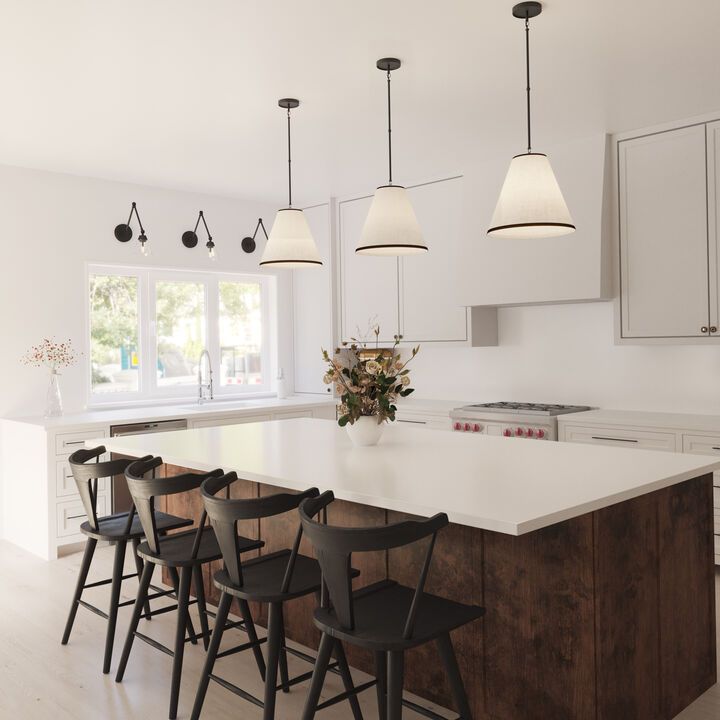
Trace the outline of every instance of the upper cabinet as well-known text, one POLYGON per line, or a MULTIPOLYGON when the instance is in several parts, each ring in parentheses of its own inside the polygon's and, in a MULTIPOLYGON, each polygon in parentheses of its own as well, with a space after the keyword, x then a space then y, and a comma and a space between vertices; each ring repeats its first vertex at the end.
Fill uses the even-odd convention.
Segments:
POLYGON ((618 320, 618 342, 711 342, 719 337, 717 224, 716 219, 720 199, 716 179, 720 165, 720 123, 699 122, 675 128, 638 133, 632 137, 622 137, 617 140, 617 177, 618 251, 617 264, 619 284, 618 320))
POLYGON ((574 140, 556 146, 537 148, 547 153, 577 229, 574 233, 559 237, 521 240, 486 236, 508 166, 510 152, 506 149, 485 145, 469 159, 464 178, 463 222, 459 252, 459 263, 455 269, 453 293, 458 304, 472 306, 495 306, 601 300, 612 296, 608 199, 610 186, 610 173, 605 169, 609 153, 609 139, 603 134, 574 140))
POLYGON ((468 240, 463 230, 463 177, 457 177, 409 187, 408 191, 429 251, 423 254, 400 257, 375 257, 354 254, 373 197, 367 196, 340 201, 338 207, 339 292, 340 300, 340 338, 345 341, 366 336, 371 326, 377 323, 380 327, 382 343, 391 343, 395 334, 408 343, 445 343, 483 345, 497 345, 497 320, 495 310, 474 313, 458 302, 455 288, 462 244, 468 240))
POLYGON ((303 268, 293 271, 294 357, 294 392, 328 395, 332 389, 321 381, 326 370, 320 349, 334 350, 332 300, 332 275, 331 206, 327 203, 303 209, 323 262, 322 267, 303 268))

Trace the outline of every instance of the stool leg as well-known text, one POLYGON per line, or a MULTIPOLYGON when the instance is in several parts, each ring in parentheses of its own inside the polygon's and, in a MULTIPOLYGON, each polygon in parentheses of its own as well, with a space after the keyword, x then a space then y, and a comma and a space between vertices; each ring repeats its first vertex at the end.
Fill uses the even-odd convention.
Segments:
POLYGON ((69 614, 62 639, 61 644, 66 645, 69 640, 79 604, 87 578, 96 546, 98 541, 93 538, 88 538, 86 544, 79 574, 69 614))
POLYGON ((462 678, 458 666, 456 657, 449 634, 444 634, 436 639, 436 644, 438 649, 449 680, 452 695, 455 702, 456 708, 463 720, 472 720, 472 714, 462 678))
MULTIPOLYGON (((137 577, 139 582, 144 565, 142 558, 136 553, 141 540, 135 537, 132 541, 133 556, 136 568, 137 577)), ((150 621, 151 617, 150 612, 151 610, 149 601, 145 602, 144 612, 147 616, 146 620, 150 621)))
MULTIPOLYGON (((338 639, 335 643, 335 656, 337 660, 345 691, 348 692, 355 689, 351 674, 342 643, 338 639)), ((353 694, 348 699, 353 715, 355 720, 363 720, 363 716, 360 707, 357 695, 353 694)))
POLYGON ((115 550, 111 588, 111 594, 108 617, 103 668, 103 673, 107 675, 110 671, 118 611, 124 566, 127 542, 123 540, 116 543, 115 550))
POLYGON ((144 566, 137 597, 133 608, 133 612, 129 626, 127 635, 116 676, 116 682, 122 681, 134 640, 134 635, 137 629, 155 566, 150 562, 146 562, 144 566))
POLYGON ((199 720, 210 679, 214 666, 232 601, 232 596, 223 592, 221 596, 217 611, 215 624, 207 653, 206 659, 200 680, 191 716, 191 720, 199 720))
POLYGON ((270 603, 269 607, 267 653, 267 664, 265 684, 263 720, 273 720, 275 711, 277 676, 282 639, 281 635, 282 627, 282 603, 270 603))
POLYGON ((178 595, 178 613, 173 660, 169 716, 170 720, 175 720, 177 712, 185 644, 185 632, 188 625, 188 606, 192 571, 192 567, 182 567, 180 573, 178 595))
POLYGON ((402 701, 404 674, 404 655, 403 651, 393 651, 388 653, 388 675, 387 698, 387 720, 401 720, 402 716, 402 701))
MULTIPOLYGON (((168 570, 176 596, 179 594, 179 575, 177 569, 173 567, 169 567, 168 570)), ((193 645, 197 645, 197 640, 195 637, 195 632, 192 620, 188 613, 187 618, 187 631, 193 645)))
POLYGON ((386 720, 387 716, 387 662, 386 653, 381 651, 374 652, 375 659, 376 687, 378 710, 378 716, 379 720, 386 720))
POLYGON ((206 601, 204 588, 204 584, 201 565, 195 565, 193 568, 193 577, 195 585, 195 589, 200 622, 204 649, 207 651, 209 643, 210 635, 207 614, 206 601))
POLYGON ((302 716, 302 720, 314 720, 320 695, 322 690, 330 658, 335 641, 331 636, 323 633, 321 639, 311 681, 302 716))
POLYGON ((289 679, 287 657, 287 653, 285 649, 286 641, 284 623, 283 607, 281 604, 279 615, 281 642, 279 660, 279 666, 282 689, 284 693, 289 693, 290 689, 289 684, 289 679))
POLYGON ((248 602, 239 598, 238 603, 240 611, 249 640, 254 643, 252 650, 263 682, 266 676, 266 666, 264 658, 258 642, 258 638, 248 602))

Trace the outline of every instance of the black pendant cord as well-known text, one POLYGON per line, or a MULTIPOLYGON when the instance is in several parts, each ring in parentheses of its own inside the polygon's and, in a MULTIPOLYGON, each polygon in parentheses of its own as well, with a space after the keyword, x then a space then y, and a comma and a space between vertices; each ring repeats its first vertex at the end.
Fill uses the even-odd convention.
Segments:
POLYGON ((135 202, 132 202, 131 209, 128 220, 127 225, 129 226, 132 219, 133 213, 134 213, 137 219, 140 229, 142 235, 145 235, 144 230, 135 202))
POLYGON ((392 175, 392 137, 391 114, 391 72, 388 68, 387 75, 387 94, 388 116, 388 153, 389 185, 393 184, 392 175))
POLYGON ((291 115, 289 107, 287 110, 287 127, 288 149, 288 207, 292 207, 292 186, 291 163, 291 129, 290 124, 291 120, 290 115, 291 115))
POLYGON ((530 93, 531 89, 530 84, 530 55, 529 32, 529 19, 526 15, 525 21, 526 47, 526 83, 527 105, 527 151, 529 155, 531 152, 531 106, 530 93))

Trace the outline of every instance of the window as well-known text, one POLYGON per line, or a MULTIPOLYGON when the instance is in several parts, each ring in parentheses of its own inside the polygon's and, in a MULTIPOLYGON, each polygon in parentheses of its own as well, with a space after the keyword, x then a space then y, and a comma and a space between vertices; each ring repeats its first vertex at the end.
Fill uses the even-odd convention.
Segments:
POLYGON ((89 391, 91 404, 165 397, 195 397, 199 357, 205 348, 210 353, 216 396, 266 391, 271 389, 271 348, 272 342, 270 309, 273 303, 274 277, 253 276, 92 266, 88 269, 89 391))

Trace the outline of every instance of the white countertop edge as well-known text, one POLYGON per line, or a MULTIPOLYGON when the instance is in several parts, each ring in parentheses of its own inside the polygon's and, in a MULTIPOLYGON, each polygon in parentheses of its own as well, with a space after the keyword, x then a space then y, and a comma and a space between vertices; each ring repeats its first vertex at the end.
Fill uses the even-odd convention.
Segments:
MULTIPOLYGON (((695 461, 705 457, 708 463, 695 469, 681 472, 637 488, 625 490, 594 501, 589 501, 525 522, 519 523, 460 513, 456 511, 446 511, 450 522, 480 529, 518 536, 532 532, 568 520, 690 480, 720 469, 720 460, 714 457, 693 455, 695 461)), ((439 512, 437 508, 417 504, 412 501, 378 497, 344 490, 333 490, 336 499, 424 517, 431 517, 439 512)), ((308 486, 285 478, 279 478, 230 467, 222 467, 225 472, 235 471, 241 479, 300 492, 306 490, 308 486)), ((164 463, 206 472, 217 469, 216 465, 209 464, 174 453, 170 455, 166 453, 162 458, 164 463)), ((121 438, 113 438, 113 452, 136 456, 137 450, 129 446, 123 447, 121 438)), ((98 438, 85 441, 85 446, 90 448, 107 444, 107 438, 98 438)), ((328 489, 319 487, 320 492, 328 489)))

